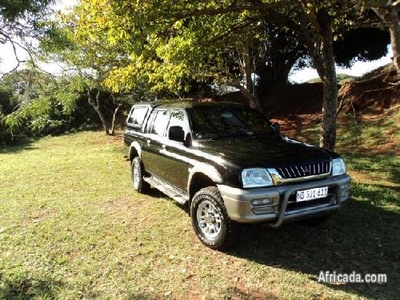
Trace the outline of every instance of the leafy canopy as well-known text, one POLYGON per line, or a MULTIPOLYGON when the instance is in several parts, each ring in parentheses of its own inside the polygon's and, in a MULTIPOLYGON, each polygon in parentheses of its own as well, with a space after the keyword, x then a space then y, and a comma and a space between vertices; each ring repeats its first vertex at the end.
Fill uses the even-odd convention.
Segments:
MULTIPOLYGON (((130 1, 89 0, 80 2, 69 14, 60 17, 56 29, 63 33, 69 46, 62 49, 64 42, 58 41, 58 46, 64 60, 82 70, 92 70, 85 75, 95 75, 103 86, 115 91, 131 90, 139 86, 157 91, 169 90, 178 93, 189 88, 192 81, 210 82, 214 80, 236 86, 242 85, 246 77, 246 66, 249 74, 254 73, 264 80, 271 77, 274 72, 264 73, 267 67, 276 70, 284 65, 286 70, 281 70, 285 76, 298 59, 308 54, 312 56, 319 65, 323 65, 320 55, 321 25, 328 19, 335 35, 346 30, 346 26, 354 26, 361 11, 354 1, 345 0, 326 3, 315 1, 235 1, 231 0, 217 1, 189 1, 185 0, 163 1, 130 1)), ((363 55, 361 50, 356 49, 346 54, 368 59, 373 56, 363 55)), ((342 55, 339 60, 345 65, 350 60, 342 55)), ((343 53, 343 48, 337 47, 343 53)))

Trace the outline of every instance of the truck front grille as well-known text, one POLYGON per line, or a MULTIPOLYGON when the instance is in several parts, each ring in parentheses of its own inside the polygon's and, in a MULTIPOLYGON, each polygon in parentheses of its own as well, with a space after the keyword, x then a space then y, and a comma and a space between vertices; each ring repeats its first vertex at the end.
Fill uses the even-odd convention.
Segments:
POLYGON ((308 164, 296 165, 292 166, 280 167, 276 168, 280 176, 284 179, 299 178, 304 177, 324 174, 329 173, 331 168, 331 164, 330 161, 324 161, 326 162, 321 162, 308 164))

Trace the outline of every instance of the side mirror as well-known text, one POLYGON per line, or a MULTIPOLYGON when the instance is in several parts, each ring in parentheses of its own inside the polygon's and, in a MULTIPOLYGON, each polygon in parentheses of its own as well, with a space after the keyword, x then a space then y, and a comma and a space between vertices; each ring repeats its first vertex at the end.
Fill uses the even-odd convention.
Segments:
POLYGON ((272 125, 272 128, 278 133, 280 133, 280 124, 276 122, 275 121, 272 125))
POLYGON ((183 128, 179 126, 171 126, 169 129, 168 135, 169 139, 175 141, 180 142, 184 142, 185 138, 185 134, 183 128))

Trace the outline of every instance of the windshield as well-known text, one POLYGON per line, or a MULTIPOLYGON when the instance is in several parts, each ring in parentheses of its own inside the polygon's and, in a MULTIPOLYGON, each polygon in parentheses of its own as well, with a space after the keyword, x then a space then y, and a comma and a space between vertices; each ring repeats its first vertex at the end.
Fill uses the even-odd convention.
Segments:
POLYGON ((188 112, 192 127, 193 134, 195 139, 201 139, 218 138, 242 136, 263 135, 275 135, 275 133, 271 127, 269 122, 263 115, 252 109, 240 107, 192 107, 188 112))

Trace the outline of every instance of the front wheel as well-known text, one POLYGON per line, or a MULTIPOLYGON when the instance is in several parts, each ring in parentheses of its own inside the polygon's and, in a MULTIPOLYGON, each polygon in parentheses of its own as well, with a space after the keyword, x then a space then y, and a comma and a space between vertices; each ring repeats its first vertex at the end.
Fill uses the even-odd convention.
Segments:
POLYGON ((190 212, 193 228, 197 236, 203 244, 212 249, 219 250, 225 249, 233 243, 237 229, 237 224, 233 223, 230 219, 225 208, 222 197, 217 187, 207 187, 198 191, 193 198, 190 208, 190 212))

